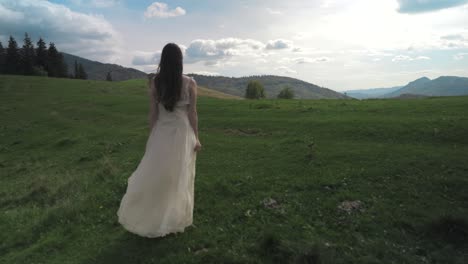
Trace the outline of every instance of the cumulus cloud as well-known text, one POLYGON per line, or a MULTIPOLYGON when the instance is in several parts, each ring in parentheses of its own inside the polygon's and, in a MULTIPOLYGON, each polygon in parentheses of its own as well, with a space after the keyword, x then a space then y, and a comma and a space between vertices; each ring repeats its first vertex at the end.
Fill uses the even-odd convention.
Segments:
MULTIPOLYGON (((198 39, 191 41, 187 47, 180 45, 184 55, 184 62, 190 64, 202 62, 207 66, 214 67, 232 66, 233 64, 238 63, 238 59, 248 60, 257 63, 267 63, 266 57, 279 55, 267 44, 276 45, 276 49, 283 49, 277 40, 270 41, 266 43, 252 39, 228 38, 214 40, 212 39, 198 39)), ((135 52, 133 59, 133 65, 141 66, 144 65, 156 65, 159 61, 161 51, 156 52, 135 52)), ((314 58, 306 62, 314 62, 327 61, 329 58, 314 58)), ((290 42, 281 40, 280 43, 287 43, 288 48, 292 45, 290 42)))
POLYGON ((148 18, 156 17, 159 18, 166 18, 173 17, 182 16, 186 14, 186 10, 180 7, 176 7, 175 9, 170 9, 168 5, 166 3, 158 2, 154 2, 147 8, 144 14, 145 17, 148 18))
POLYGON ((222 59, 230 57, 251 54, 260 50, 264 45, 263 43, 255 40, 250 39, 224 38, 226 39, 213 40, 209 40, 199 39, 192 41, 185 51, 187 58, 192 62, 207 60, 207 61, 214 60, 222 59))
POLYGON ((416 13, 429 12, 449 8, 466 4, 468 0, 443 0, 445 1, 439 0, 398 0, 399 6, 398 12, 403 13, 416 13))
POLYGON ((115 61, 120 50, 121 37, 119 33, 114 29, 110 23, 101 16, 91 15, 75 12, 64 6, 43 0, 4 0, 0 2, 0 31, 14 36, 18 39, 22 39, 25 32, 28 32, 32 38, 37 38, 41 35, 47 42, 55 42, 60 50, 93 59, 107 61, 115 61))
POLYGON ((411 61, 426 60, 430 60, 431 58, 427 56, 421 56, 413 57, 405 55, 396 55, 392 60, 392 62, 405 61, 411 61))
POLYGON ((291 48, 292 46, 292 42, 288 40, 280 39, 276 39, 278 40, 273 40, 269 41, 266 45, 266 49, 284 49, 291 48))

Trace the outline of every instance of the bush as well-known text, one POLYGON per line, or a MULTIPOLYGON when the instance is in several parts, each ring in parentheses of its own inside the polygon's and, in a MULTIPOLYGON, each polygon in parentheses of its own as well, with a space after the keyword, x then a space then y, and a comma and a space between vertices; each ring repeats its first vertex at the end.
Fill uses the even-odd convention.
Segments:
POLYGON ((284 88, 283 88, 277 96, 277 98, 282 99, 293 99, 294 97, 294 92, 290 87, 286 87, 284 88))
POLYGON ((265 98, 266 96, 265 94, 263 85, 258 81, 250 81, 248 84, 246 89, 245 98, 250 99, 256 99, 265 98))
POLYGON ((33 69, 33 74, 34 76, 38 76, 47 77, 48 75, 47 71, 41 66, 34 66, 33 69))

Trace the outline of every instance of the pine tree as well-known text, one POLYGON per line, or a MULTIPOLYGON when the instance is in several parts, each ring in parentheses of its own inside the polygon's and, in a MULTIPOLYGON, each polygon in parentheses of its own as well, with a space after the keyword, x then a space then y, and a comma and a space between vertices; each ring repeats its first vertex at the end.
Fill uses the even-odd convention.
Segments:
POLYGON ((74 77, 75 79, 79 79, 78 64, 76 60, 75 59, 74 66, 74 77))
POLYGON ((0 41, 0 74, 4 73, 5 65, 5 57, 6 55, 5 50, 2 43, 0 41))
POLYGON ((6 49, 5 66, 5 73, 10 74, 20 74, 20 59, 18 46, 16 40, 11 36, 10 35, 7 51, 6 49))
POLYGON ((48 57, 46 70, 47 70, 49 78, 50 77, 59 77, 59 65, 60 67, 59 59, 59 55, 58 51, 55 46, 55 44, 51 42, 49 45, 48 52, 48 57))
POLYGON ((58 57, 57 61, 58 65, 58 77, 64 78, 68 78, 68 66, 65 61, 62 53, 58 53, 58 57))
POLYGON ((48 51, 46 44, 42 38, 41 37, 37 43, 36 54, 36 60, 35 64, 38 68, 42 70, 46 70, 47 66, 48 54, 47 55, 48 51))
POLYGON ((112 81, 110 82, 114 81, 112 79, 111 72, 108 72, 106 76, 106 81, 112 81))
POLYGON ((26 32, 25 34, 24 43, 20 53, 21 57, 20 63, 21 65, 21 73, 25 75, 33 75, 34 73, 35 52, 33 44, 30 38, 26 32))
POLYGON ((87 74, 82 64, 80 63, 79 62, 78 69, 79 77, 77 78, 82 79, 86 80, 87 78, 87 74))

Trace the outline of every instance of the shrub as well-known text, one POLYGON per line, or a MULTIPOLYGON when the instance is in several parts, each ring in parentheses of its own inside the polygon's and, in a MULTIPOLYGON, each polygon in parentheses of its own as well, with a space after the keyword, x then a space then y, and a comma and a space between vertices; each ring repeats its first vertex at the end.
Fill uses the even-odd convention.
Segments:
POLYGON ((34 66, 33 69, 33 75, 36 76, 41 76, 45 77, 49 75, 48 74, 46 70, 41 66, 34 66))
POLYGON ((250 81, 247 86, 245 94, 245 98, 250 99, 256 99, 265 98, 266 96, 265 94, 263 85, 258 81, 250 81))
POLYGON ((294 92, 290 87, 286 87, 284 88, 283 88, 277 96, 277 98, 282 99, 293 99, 294 97, 294 92))

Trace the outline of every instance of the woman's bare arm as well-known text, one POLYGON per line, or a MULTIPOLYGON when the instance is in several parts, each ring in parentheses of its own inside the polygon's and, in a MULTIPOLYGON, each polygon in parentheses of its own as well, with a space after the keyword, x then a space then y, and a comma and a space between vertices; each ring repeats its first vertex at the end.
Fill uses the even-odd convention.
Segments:
POLYGON ((190 124, 193 129, 193 130, 198 141, 198 123, 197 106, 196 108, 197 100, 197 85, 194 79, 190 80, 189 89, 190 96, 189 97, 189 101, 188 116, 190 124))
POLYGON ((159 110, 157 106, 156 99, 156 88, 154 82, 154 78, 150 78, 149 81, 149 90, 148 94, 150 98, 149 117, 149 127, 151 131, 156 124, 158 118, 159 110))
POLYGON ((196 81, 192 79, 190 82, 189 87, 189 98, 190 96, 189 103, 188 116, 190 124, 193 129, 194 133, 196 137, 196 144, 194 148, 195 151, 197 152, 201 150, 201 144, 198 135, 198 117, 196 103, 197 105, 197 86, 196 81))

